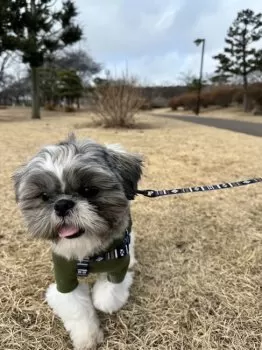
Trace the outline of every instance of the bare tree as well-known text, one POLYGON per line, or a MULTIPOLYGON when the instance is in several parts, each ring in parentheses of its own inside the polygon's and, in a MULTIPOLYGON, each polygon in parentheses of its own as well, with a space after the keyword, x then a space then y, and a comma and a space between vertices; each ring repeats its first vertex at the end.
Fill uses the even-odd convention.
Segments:
POLYGON ((18 105, 23 104, 31 104, 31 94, 30 81, 30 77, 27 70, 19 69, 18 70, 16 65, 12 65, 13 74, 5 74, 5 78, 0 92, 0 104, 14 104, 18 105))
POLYGON ((256 71, 250 74, 249 76, 249 80, 251 84, 254 83, 261 83, 262 81, 262 69, 261 71, 257 70, 259 71, 256 71))
POLYGON ((85 84, 89 82, 89 80, 93 75, 97 74, 101 71, 102 67, 100 63, 96 62, 88 53, 88 52, 82 49, 73 50, 65 49, 60 56, 55 58, 54 63, 60 68, 65 70, 69 69, 74 70, 85 84))
MULTIPOLYGON (((194 91, 198 89, 199 85, 199 78, 194 74, 190 71, 186 72, 183 72, 179 74, 179 78, 178 78, 182 85, 188 86, 187 87, 189 91, 194 91)), ((206 73, 202 81, 202 87, 206 87, 204 86, 207 85, 209 81, 209 77, 206 73)))
POLYGON ((6 81, 10 75, 11 74, 8 74, 7 70, 10 66, 12 62, 13 56, 10 52, 4 52, 0 57, 0 88, 1 90, 4 86, 6 82, 6 81))

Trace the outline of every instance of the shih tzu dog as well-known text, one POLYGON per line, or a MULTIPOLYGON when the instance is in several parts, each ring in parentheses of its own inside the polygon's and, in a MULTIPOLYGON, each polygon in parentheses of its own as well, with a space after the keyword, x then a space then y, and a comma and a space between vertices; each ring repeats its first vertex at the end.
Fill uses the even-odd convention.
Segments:
POLYGON ((51 242, 55 277, 55 283, 50 285, 46 293, 46 300, 57 316, 61 318, 66 329, 70 334, 75 350, 86 350, 94 347, 103 340, 103 335, 95 309, 110 313, 117 311, 126 303, 129 296, 129 289, 132 283, 132 272, 127 270, 135 263, 134 250, 134 238, 131 232, 132 223, 130 212, 130 202, 136 194, 138 182, 142 173, 142 158, 138 155, 128 153, 117 146, 103 146, 91 140, 78 141, 73 134, 68 139, 58 144, 45 147, 41 150, 26 164, 16 171, 13 177, 15 186, 16 199, 27 224, 29 231, 34 237, 44 239, 51 242), (87 284, 79 283, 78 276, 85 276, 94 272, 99 274, 91 293, 87 284))

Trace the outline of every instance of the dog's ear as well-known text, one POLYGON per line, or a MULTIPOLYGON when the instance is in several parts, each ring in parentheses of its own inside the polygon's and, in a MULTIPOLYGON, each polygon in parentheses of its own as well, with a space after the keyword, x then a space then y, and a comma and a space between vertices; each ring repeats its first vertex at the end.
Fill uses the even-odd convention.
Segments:
POLYGON ((111 168, 116 174, 120 179, 121 183, 122 182, 125 193, 128 200, 132 200, 135 196, 137 191, 137 186, 142 174, 143 160, 141 156, 137 154, 129 153, 124 150, 118 145, 108 145, 107 149, 109 156, 108 160, 110 164, 109 164, 111 168))

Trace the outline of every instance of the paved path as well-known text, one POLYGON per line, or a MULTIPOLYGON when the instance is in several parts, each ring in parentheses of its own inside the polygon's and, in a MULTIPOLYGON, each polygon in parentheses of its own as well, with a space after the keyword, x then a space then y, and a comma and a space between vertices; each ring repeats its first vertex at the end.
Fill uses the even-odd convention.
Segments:
POLYGON ((203 125, 217 128, 230 130, 236 132, 242 133, 255 136, 262 137, 262 123, 255 123, 243 121, 224 119, 206 117, 188 116, 182 116, 162 114, 153 114, 162 117, 188 122, 199 124, 203 125))

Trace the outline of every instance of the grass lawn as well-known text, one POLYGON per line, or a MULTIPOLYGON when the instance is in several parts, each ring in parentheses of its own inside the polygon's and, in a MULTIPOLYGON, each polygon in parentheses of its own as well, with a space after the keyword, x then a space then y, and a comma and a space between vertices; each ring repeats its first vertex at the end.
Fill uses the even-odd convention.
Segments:
MULTIPOLYGON (((262 184, 237 189, 156 199, 138 197, 133 204, 133 218, 137 239, 136 251, 139 263, 136 268, 135 280, 129 303, 119 312, 111 316, 99 314, 105 333, 105 341, 100 350, 212 350, 260 350, 262 342, 262 184)), ((53 279, 50 249, 44 242, 33 241, 27 233, 20 214, 15 203, 11 179, 12 171, 43 145, 56 142, 66 136, 73 129, 79 137, 89 137, 103 143, 120 143, 129 150, 143 153, 145 160, 144 175, 139 187, 157 189, 222 182, 262 176, 262 164, 261 159, 262 139, 232 132, 142 114, 138 117, 139 127, 132 130, 123 130, 92 128, 89 115, 85 113, 67 116, 46 113, 41 121, 28 121, 31 112, 27 109, 7 109, 0 112, 0 175, 0 245, 0 350, 58 350, 71 349, 70 340, 60 321, 55 317, 44 302, 44 292, 53 279)))

